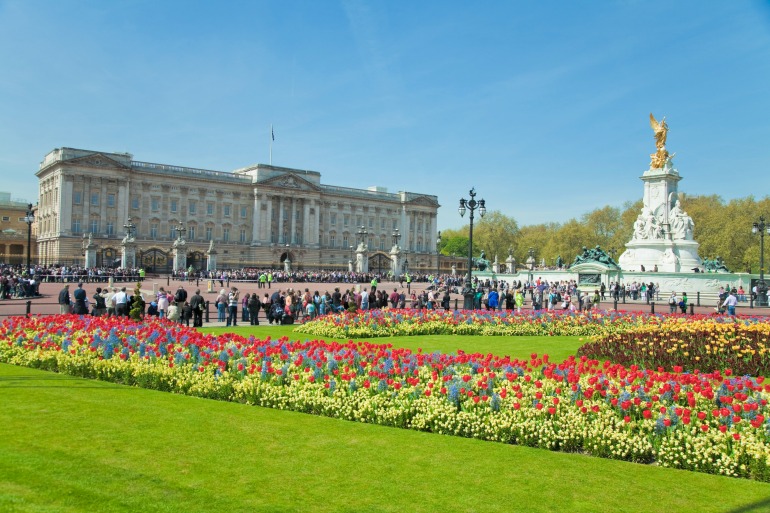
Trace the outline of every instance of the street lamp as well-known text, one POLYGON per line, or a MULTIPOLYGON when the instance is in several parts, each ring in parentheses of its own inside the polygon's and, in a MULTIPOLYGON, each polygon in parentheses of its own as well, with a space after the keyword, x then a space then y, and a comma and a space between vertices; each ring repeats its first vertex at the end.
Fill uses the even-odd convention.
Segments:
POLYGON ((757 284, 757 306, 768 306, 767 287, 764 278, 764 237, 766 230, 770 235, 770 225, 766 225, 764 216, 760 216, 760 223, 754 222, 752 228, 752 234, 760 234, 760 276, 759 281, 757 284))
POLYGON ((440 275, 440 247, 439 247, 442 241, 441 234, 439 230, 436 242, 437 262, 437 276, 440 275))
POLYGON ((405 259, 403 265, 403 271, 406 275, 408 272, 408 252, 406 251, 404 251, 405 259))
POLYGON ((34 218, 33 205, 29 202, 27 211, 24 220, 28 225, 28 234, 27 257, 27 272, 30 277, 32 276, 31 267, 31 226, 34 222, 34 218))
POLYGON ((481 218, 486 214, 485 200, 481 199, 478 203, 475 199, 475 187, 469 191, 470 198, 467 202, 465 198, 461 198, 458 211, 463 218, 466 210, 470 210, 470 218, 468 260, 468 270, 464 290, 464 309, 469 310, 473 309, 474 292, 472 286, 472 251, 474 211, 478 208, 481 218))
POLYGON ((392 234, 392 238, 394 247, 398 249, 398 244, 401 237, 401 234, 399 233, 399 229, 395 229, 392 234))
POLYGON ((183 224, 182 221, 179 221, 178 226, 174 229, 177 233, 177 240, 182 240, 183 236, 183 235, 186 231, 186 229, 183 224))

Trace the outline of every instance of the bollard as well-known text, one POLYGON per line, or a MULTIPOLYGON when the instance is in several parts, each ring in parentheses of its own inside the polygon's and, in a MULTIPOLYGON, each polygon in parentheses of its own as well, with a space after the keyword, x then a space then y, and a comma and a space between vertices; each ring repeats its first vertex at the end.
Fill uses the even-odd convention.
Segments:
POLYGON ((617 310, 618 306, 618 301, 617 297, 616 297, 613 302, 614 306, 613 305, 614 310, 618 311, 617 310))
POLYGON ((626 295, 624 291, 622 295, 622 300, 623 304, 626 304, 626 295))
POLYGON ((700 291, 696 292, 696 304, 697 306, 701 306, 700 299, 700 291))
POLYGON ((651 310, 650 311, 651 314, 655 314, 655 302, 653 301, 649 303, 650 305, 651 310))
POLYGON ((170 286, 170 275, 168 275, 167 278, 167 286, 170 286))
POLYGON ((695 305, 691 303, 690 302, 689 308, 690 306, 690 315, 694 315, 694 309, 695 305))
POLYGON ((752 309, 754 308, 754 300, 753 295, 750 295, 750 303, 749 308, 752 309))
POLYGON ((31 316, 31 306, 32 302, 29 300, 27 301, 26 302, 26 316, 29 317, 31 316))
POLYGON ((211 322, 209 320, 209 311, 210 301, 206 301, 205 304, 205 322, 207 323, 211 322))
POLYGON ((456 297, 455 302, 454 309, 455 311, 458 310, 458 300, 456 297))

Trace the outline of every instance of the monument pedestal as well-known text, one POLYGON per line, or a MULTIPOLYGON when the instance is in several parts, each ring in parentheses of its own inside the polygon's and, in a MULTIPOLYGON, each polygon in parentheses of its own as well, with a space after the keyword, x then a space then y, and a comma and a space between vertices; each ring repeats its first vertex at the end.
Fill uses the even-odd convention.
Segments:
POLYGON ((693 272, 693 269, 700 267, 701 261, 698 255, 698 243, 690 240, 678 240, 672 241, 660 239, 658 240, 633 240, 626 244, 626 250, 620 257, 618 262, 624 271, 641 271, 642 265, 647 272, 653 271, 656 267, 659 272, 693 272))

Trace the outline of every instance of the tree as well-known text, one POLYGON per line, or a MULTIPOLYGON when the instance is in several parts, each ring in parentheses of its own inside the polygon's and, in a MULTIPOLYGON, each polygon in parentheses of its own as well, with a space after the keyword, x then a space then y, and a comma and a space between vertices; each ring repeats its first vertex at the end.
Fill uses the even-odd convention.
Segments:
POLYGON ((485 251, 489 260, 493 261, 497 256, 502 263, 507 257, 509 248, 515 247, 519 234, 519 230, 518 225, 514 219, 507 216, 498 211, 488 212, 481 220, 474 224, 474 248, 477 247, 485 251))

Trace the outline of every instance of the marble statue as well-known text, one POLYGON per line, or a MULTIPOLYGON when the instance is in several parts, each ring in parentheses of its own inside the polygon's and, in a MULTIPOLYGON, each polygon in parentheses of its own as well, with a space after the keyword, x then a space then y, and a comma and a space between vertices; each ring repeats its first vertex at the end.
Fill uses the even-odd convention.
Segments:
POLYGON ((676 200, 674 207, 671 210, 669 214, 669 220, 673 237, 675 239, 693 240, 693 230, 694 224, 691 217, 687 215, 685 211, 683 211, 679 200, 676 200))
POLYGON ((657 218, 648 207, 643 207, 641 213, 638 217, 633 226, 634 230, 633 237, 635 239, 659 239, 663 237, 663 229, 657 218))

